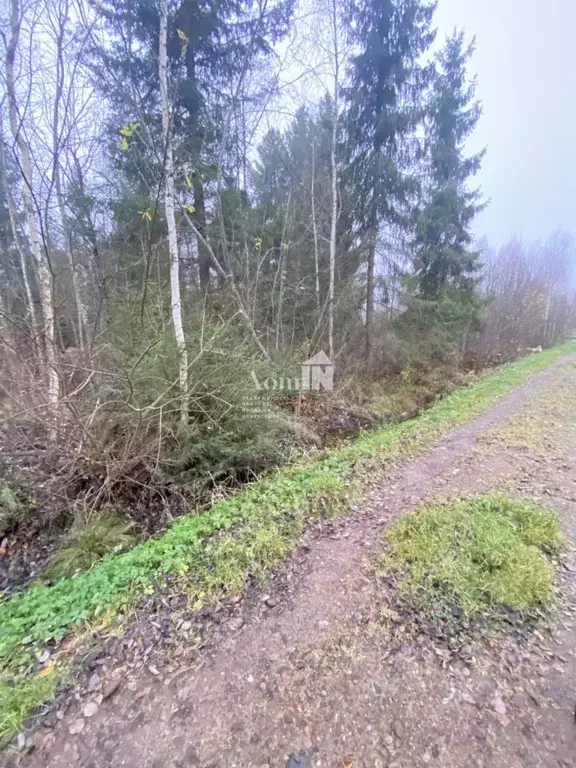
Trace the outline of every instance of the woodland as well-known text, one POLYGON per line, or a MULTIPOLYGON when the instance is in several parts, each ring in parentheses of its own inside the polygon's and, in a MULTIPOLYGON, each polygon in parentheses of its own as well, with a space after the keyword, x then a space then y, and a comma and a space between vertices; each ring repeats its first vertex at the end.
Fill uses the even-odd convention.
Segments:
POLYGON ((23 566, 26 578, 47 565, 63 576, 168 525, 177 514, 201 509, 262 473, 370 427, 410 415, 447 390, 473 380, 486 369, 565 340, 574 326, 574 245, 568 233, 555 232, 545 241, 528 245, 516 238, 496 247, 475 235, 475 217, 488 202, 475 180, 485 153, 469 151, 470 139, 482 115, 471 61, 475 42, 459 29, 443 40, 436 34, 433 3, 415 0, 2 0, 0 15, 0 401, 1 429, 0 546, 17 534, 47 542, 37 562, 23 566), (272 376, 300 377, 300 364, 322 350, 335 366, 333 392, 272 392, 268 412, 255 419, 244 406, 258 382, 272 376), (66 558, 53 555, 55 531, 68 543, 66 558))

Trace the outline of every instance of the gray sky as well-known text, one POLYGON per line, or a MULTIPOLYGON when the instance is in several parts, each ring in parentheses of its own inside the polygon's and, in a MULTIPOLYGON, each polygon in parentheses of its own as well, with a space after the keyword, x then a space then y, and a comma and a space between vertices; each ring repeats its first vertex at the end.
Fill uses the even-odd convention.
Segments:
POLYGON ((484 112, 470 146, 475 149, 487 145, 488 151, 478 179, 485 196, 492 199, 487 209, 478 216, 474 229, 478 236, 486 235, 495 246, 515 234, 529 240, 544 238, 560 226, 576 236, 576 48, 574 40, 576 25, 576 3, 572 0, 550 0, 543 5, 535 0, 439 0, 436 21, 440 38, 457 26, 465 28, 469 37, 476 35, 478 45, 470 69, 478 75, 478 95, 483 103, 484 112))

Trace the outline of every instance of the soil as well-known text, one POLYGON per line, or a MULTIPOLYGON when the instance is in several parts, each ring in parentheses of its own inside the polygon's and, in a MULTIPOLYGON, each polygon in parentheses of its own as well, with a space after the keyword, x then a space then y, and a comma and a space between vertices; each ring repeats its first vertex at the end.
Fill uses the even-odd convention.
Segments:
POLYGON ((68 506, 65 499, 56 491, 56 479, 58 472, 58 460, 48 448, 39 431, 33 425, 12 427, 0 432, 0 483, 6 483, 16 491, 22 514, 22 518, 16 530, 4 531, 0 538, 1 551, 0 560, 0 592, 8 594, 27 581, 38 576, 46 564, 55 547, 56 534, 68 506))
POLYGON ((576 541, 576 444, 574 412, 567 405, 562 417, 563 393, 576 394, 576 368, 564 359, 506 398, 475 421, 452 432, 437 448, 376 477, 363 505, 341 522, 308 529, 298 550, 263 594, 253 589, 239 605, 223 606, 219 616, 207 618, 213 628, 199 644, 192 635, 188 644, 164 654, 149 653, 142 664, 125 664, 125 656, 93 659, 90 681, 36 732, 27 753, 8 756, 6 765, 99 768, 260 768, 269 767, 304 768, 416 768, 429 765, 444 768, 517 768, 576 766, 576 558, 571 551, 559 567, 555 608, 536 631, 524 629, 520 616, 510 618, 511 630, 503 636, 471 635, 465 640, 439 636, 399 621, 382 621, 387 599, 372 568, 389 522, 426 501, 500 490, 556 508, 567 536, 576 541), (548 450, 538 450, 538 436, 522 445, 496 430, 527 411, 541 428, 548 450))

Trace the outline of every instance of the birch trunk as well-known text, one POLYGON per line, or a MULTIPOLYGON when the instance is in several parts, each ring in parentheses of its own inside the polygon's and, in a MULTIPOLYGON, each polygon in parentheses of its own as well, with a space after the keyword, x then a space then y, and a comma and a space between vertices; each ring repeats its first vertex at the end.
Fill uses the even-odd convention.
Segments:
POLYGON ((40 241, 33 197, 33 177, 30 150, 22 130, 22 125, 18 111, 15 87, 14 66, 20 31, 20 12, 18 0, 11 0, 11 18, 10 23, 11 35, 6 57, 6 80, 10 128, 20 155, 23 181, 23 194, 30 245, 37 269, 38 287, 42 312, 47 382, 47 397, 51 424, 50 437, 54 440, 59 394, 59 379, 56 365, 55 332, 53 297, 53 281, 48 257, 40 241))
POLYGON ((61 138, 59 134, 60 114, 60 105, 64 95, 64 86, 65 70, 63 54, 64 35, 66 26, 68 9, 65 5, 63 9, 59 9, 56 45, 56 90, 54 96, 54 105, 52 119, 52 131, 53 177, 57 203, 63 236, 64 248, 70 268, 71 281, 77 313, 78 332, 77 339, 79 348, 84 349, 85 336, 87 329, 87 313, 80 293, 77 266, 74 259, 71 234, 67 224, 62 186, 60 162, 61 152, 61 138))
POLYGON ((34 304, 32 292, 26 262, 26 256, 23 244, 21 243, 18 230, 16 223, 16 209, 9 186, 6 171, 6 166, 4 150, 3 119, 0 114, 0 172, 5 182, 6 199, 10 223, 14 240, 19 257, 20 266, 27 307, 27 313, 29 317, 31 329, 31 334, 34 344, 38 344, 37 335, 39 325, 34 304))
POLYGON ((333 98, 333 107, 331 145, 331 221, 329 257, 329 284, 328 309, 329 357, 333 362, 334 356, 334 294, 336 247, 336 234, 338 210, 337 163, 336 159, 338 122, 339 116, 339 91, 340 55, 338 33, 337 5, 336 0, 332 0, 331 7, 331 25, 334 61, 333 98))
POLYGON ((175 218, 174 166, 171 130, 171 118, 169 106, 167 52, 168 0, 161 0, 160 7, 159 68, 160 91, 162 112, 162 126, 165 145, 165 212, 167 224, 170 265, 171 312, 179 359, 179 385, 182 399, 181 406, 181 421, 186 424, 188 420, 188 361, 182 319, 179 266, 179 254, 175 218))
POLYGON ((312 147, 312 162, 311 173, 312 177, 311 184, 311 206, 314 246, 315 276, 315 290, 317 311, 320 311, 320 289, 319 266, 319 255, 318 236, 316 219, 315 200, 315 147, 313 142, 312 147))

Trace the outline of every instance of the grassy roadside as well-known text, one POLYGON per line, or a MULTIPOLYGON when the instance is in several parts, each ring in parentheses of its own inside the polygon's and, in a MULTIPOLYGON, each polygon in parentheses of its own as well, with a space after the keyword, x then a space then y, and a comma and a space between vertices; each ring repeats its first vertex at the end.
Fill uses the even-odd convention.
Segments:
POLYGON ((182 588, 192 600, 214 601, 226 593, 241 592, 248 573, 264 579, 295 547, 305 527, 320 517, 334 516, 345 511, 350 493, 370 480, 370 469, 390 459, 424 451, 439 441, 452 427, 470 420, 556 358, 576 350, 573 342, 503 367, 500 371, 444 398, 414 420, 376 431, 315 461, 282 470, 223 502, 218 502, 205 514, 181 518, 160 538, 148 540, 127 553, 107 557, 88 572, 62 580, 51 586, 37 586, 0 604, 0 739, 7 740, 20 730, 27 716, 50 695, 58 670, 39 667, 37 659, 46 644, 61 639, 74 628, 120 608, 135 595, 149 590, 168 574, 181 578, 182 588), (53 685, 30 683, 49 679, 53 685))

